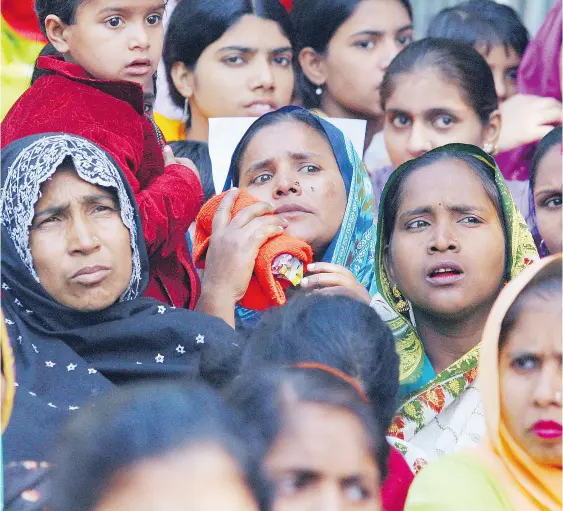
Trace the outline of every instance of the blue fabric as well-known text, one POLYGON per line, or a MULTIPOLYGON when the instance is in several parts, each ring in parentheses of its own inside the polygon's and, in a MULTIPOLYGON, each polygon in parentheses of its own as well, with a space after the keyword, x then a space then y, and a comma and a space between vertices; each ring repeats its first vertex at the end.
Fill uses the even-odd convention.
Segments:
MULTIPOLYGON (((354 149, 351 141, 347 139, 339 129, 329 122, 302 108, 293 106, 288 106, 279 110, 290 112, 296 110, 304 111, 320 124, 331 146, 343 179, 348 199, 344 218, 340 229, 332 241, 324 255, 321 261, 340 265, 348 268, 365 287, 372 297, 376 292, 375 265, 376 227, 374 223, 374 200, 372 184, 369 176, 360 158, 354 149)), ((237 307, 237 322, 247 326, 257 323, 261 317, 259 312, 237 307)), ((224 189, 229 190, 233 184, 233 176, 234 166, 232 162, 224 189)), ((266 118, 270 113, 261 118, 266 118)))

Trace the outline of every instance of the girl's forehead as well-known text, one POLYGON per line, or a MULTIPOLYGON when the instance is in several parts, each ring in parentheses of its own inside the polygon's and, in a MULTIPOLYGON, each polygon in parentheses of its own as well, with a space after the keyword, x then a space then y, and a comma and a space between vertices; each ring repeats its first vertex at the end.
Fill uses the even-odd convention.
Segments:
POLYGON ((110 14, 115 13, 132 14, 142 12, 145 14, 151 11, 157 11, 164 10, 169 0, 79 0, 74 2, 76 6, 75 11, 76 15, 85 14, 101 14, 105 13, 110 14))

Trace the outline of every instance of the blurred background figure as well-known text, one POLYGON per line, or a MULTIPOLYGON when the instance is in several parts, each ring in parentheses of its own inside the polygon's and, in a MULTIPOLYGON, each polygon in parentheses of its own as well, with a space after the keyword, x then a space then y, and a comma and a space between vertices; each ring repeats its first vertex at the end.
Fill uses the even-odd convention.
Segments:
POLYGON ((35 60, 40 51, 47 42, 40 31, 38 21, 33 9, 34 0, 3 0, 1 6, 1 87, 0 118, 3 118, 12 105, 27 88, 31 77, 35 60))
POLYGON ((57 492, 53 496, 55 509, 109 511, 132 509, 140 511, 158 509, 202 511, 225 509, 236 511, 257 511, 265 508, 269 492, 260 475, 257 454, 249 439, 249 430, 238 414, 225 405, 211 389, 199 384, 154 383, 122 388, 103 396, 91 407, 86 408, 69 423, 59 443, 54 481, 57 492))

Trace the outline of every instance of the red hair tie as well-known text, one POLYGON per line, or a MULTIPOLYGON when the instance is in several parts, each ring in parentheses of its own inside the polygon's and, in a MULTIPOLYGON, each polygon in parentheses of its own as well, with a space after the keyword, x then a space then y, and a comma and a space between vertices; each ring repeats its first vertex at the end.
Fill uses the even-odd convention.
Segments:
POLYGON ((331 374, 344 381, 353 387, 358 393, 363 401, 367 404, 369 404, 369 400, 364 390, 356 378, 354 378, 337 369, 321 363, 311 362, 305 362, 301 363, 295 364, 291 367, 306 369, 316 369, 324 371, 331 374))

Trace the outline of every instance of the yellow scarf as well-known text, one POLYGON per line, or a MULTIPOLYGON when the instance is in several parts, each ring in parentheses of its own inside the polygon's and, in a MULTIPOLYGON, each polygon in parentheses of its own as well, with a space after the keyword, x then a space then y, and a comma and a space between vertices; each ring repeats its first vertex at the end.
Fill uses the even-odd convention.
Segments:
POLYGON ((561 265, 563 261, 563 254, 558 254, 534 263, 505 287, 493 307, 485 327, 482 339, 479 366, 479 382, 482 392, 482 398, 487 428, 487 439, 481 443, 475 454, 497 477, 509 495, 513 506, 519 511, 552 511, 562 508, 562 472, 560 468, 539 465, 514 440, 501 416, 499 389, 499 358, 498 346, 502 322, 509 308, 532 279, 552 265, 561 265))

